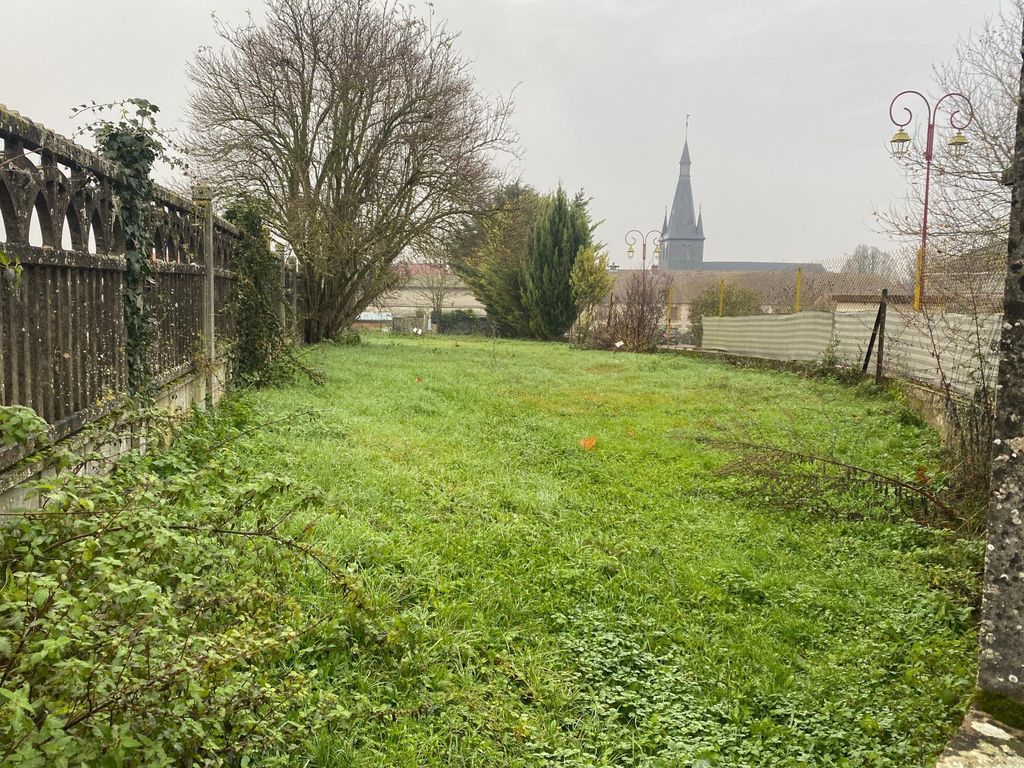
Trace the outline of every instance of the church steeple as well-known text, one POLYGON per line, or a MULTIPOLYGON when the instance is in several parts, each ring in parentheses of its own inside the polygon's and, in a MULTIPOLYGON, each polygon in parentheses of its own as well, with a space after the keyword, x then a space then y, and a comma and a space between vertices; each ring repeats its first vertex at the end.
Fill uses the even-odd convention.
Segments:
POLYGON ((665 269, 699 269, 703 259, 703 246, 704 238, 702 217, 696 215, 691 178, 692 163, 687 137, 684 141, 684 145, 679 164, 679 175, 671 208, 671 214, 667 222, 667 235, 663 236, 663 254, 660 261, 665 269))
POLYGON ((680 161, 680 171, 669 219, 669 237, 674 239, 692 237, 696 235, 696 215, 690 176, 691 162, 687 143, 684 147, 683 155, 680 161))

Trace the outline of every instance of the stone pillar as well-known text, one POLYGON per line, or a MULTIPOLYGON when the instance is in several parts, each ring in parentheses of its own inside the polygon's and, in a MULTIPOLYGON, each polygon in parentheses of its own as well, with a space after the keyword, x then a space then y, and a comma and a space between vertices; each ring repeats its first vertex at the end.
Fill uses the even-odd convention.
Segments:
MULTIPOLYGON (((1013 188, 996 407, 995 441, 992 464, 992 479, 988 523, 978 687, 978 706, 1008 724, 1017 726, 1024 711, 1024 106, 1018 108, 1014 160, 1007 177, 1013 188)), ((1024 73, 1022 69, 1020 92, 1024 103, 1024 73)))

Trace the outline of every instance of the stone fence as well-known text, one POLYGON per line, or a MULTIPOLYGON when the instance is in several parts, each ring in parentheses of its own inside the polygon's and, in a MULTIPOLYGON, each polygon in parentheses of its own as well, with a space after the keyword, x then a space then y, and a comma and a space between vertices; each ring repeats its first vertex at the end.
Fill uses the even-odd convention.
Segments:
MULTIPOLYGON (((3 142, 0 172, 0 270, 0 403, 30 406, 51 424, 51 438, 60 440, 123 403, 126 386, 125 332, 123 316, 124 238, 114 187, 122 172, 105 159, 0 105, 0 138, 3 142)), ((145 296, 156 327, 151 360, 159 388, 185 382, 190 386, 186 400, 205 400, 218 385, 208 371, 218 369, 215 340, 229 337, 233 326, 227 308, 233 286, 232 249, 238 233, 229 223, 206 213, 206 208, 158 186, 152 207, 153 281, 145 296)), ((17 450, 0 451, 0 470, 21 457, 17 450)), ((224 367, 221 363, 219 384, 223 384, 224 367)))

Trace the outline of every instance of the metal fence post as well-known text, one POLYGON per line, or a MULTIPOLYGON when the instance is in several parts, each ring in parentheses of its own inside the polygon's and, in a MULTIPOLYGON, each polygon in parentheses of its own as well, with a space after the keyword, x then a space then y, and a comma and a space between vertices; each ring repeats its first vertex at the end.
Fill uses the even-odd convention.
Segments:
POLYGON ((884 336, 884 326, 887 303, 888 289, 882 289, 882 296, 876 316, 866 353, 862 367, 862 373, 867 373, 872 354, 877 340, 879 345, 876 366, 876 383, 880 383, 881 359, 883 351, 884 341, 879 335, 884 336))
POLYGON ((883 382, 883 370, 887 301, 888 289, 882 289, 882 299, 879 306, 878 315, 879 320, 878 325, 878 332, 876 361, 875 384, 880 386, 883 382))

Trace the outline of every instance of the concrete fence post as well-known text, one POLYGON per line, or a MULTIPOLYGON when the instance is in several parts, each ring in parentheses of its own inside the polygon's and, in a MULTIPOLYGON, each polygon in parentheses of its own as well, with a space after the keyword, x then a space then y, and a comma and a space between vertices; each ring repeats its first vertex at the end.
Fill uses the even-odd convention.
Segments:
MULTIPOLYGON (((289 292, 288 268, 286 252, 283 243, 276 243, 275 248, 280 275, 280 283, 281 289, 280 300, 276 308, 276 314, 282 334, 287 332, 287 322, 286 305, 289 301, 288 290, 289 292)), ((294 331, 291 334, 291 340, 294 340, 294 331)))
POLYGON ((293 340, 297 343, 301 343, 302 323, 302 319, 299 314, 299 302, 300 275, 303 275, 297 260, 293 264, 292 278, 293 282, 293 288, 291 300, 293 331, 293 340))
MULTIPOLYGON (((990 499, 987 523, 987 548, 984 580, 978 680, 978 706, 1011 726, 1021 727, 1024 723, 1024 103, 1017 112, 1015 153, 1007 179, 1013 186, 1003 310, 1003 326, 1000 347, 990 499)), ((1024 98, 1024 74, 1022 69, 1019 94, 1024 98)))
POLYGON ((204 274, 202 298, 202 316, 203 352, 206 368, 206 404, 212 404, 214 393, 214 378, 213 371, 216 354, 215 301, 215 283, 216 271, 214 253, 214 215, 211 189, 205 185, 196 185, 193 194, 195 204, 202 207, 203 212, 202 235, 202 245, 204 261, 204 274))

